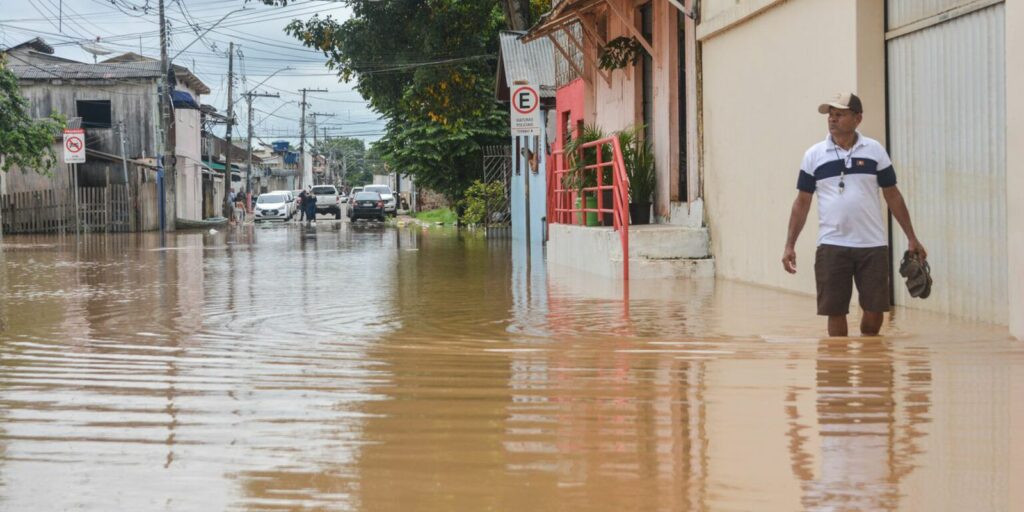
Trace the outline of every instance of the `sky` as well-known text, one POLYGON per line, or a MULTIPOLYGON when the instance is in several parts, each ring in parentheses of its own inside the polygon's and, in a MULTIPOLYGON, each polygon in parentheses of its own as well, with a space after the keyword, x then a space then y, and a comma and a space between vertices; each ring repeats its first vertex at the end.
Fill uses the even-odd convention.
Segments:
MULTIPOLYGON (((165 16, 170 22, 169 57, 184 51, 173 62, 190 68, 212 91, 199 99, 202 103, 212 105, 223 114, 227 107, 228 42, 236 42, 235 85, 236 140, 244 140, 247 128, 246 105, 240 95, 246 91, 279 94, 281 98, 257 98, 253 99, 254 145, 259 141, 289 140, 295 145, 299 141, 300 89, 324 89, 328 92, 307 93, 307 115, 313 112, 331 115, 317 117, 318 135, 322 137, 325 126, 328 136, 352 136, 371 142, 382 137, 385 124, 350 83, 340 82, 336 74, 326 67, 323 53, 303 47, 298 40, 284 33, 284 28, 292 19, 307 20, 317 14, 344 21, 352 12, 342 1, 297 0, 284 7, 273 7, 251 0, 165 0, 165 16), (201 40, 196 36, 213 26, 201 40)), ((82 42, 92 42, 114 53, 98 56, 99 61, 127 52, 133 52, 157 59, 160 55, 157 0, 3 0, 3 14, 0 18, 0 48, 7 48, 39 36, 55 48, 55 55, 83 62, 92 62, 94 57, 79 46, 82 42)), ((312 137, 312 125, 307 125, 307 140, 312 137)), ((221 125, 215 132, 222 136, 225 129, 221 125)))

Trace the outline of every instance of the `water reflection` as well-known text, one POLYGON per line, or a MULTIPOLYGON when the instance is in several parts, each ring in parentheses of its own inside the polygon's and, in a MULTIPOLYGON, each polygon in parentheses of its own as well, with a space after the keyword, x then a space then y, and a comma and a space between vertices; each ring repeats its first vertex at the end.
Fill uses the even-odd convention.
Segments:
POLYGON ((821 339, 812 299, 725 281, 633 282, 626 303, 620 285, 545 266, 542 253, 518 252, 507 239, 451 230, 324 222, 311 231, 294 226, 248 226, 219 233, 6 238, 0 256, 0 493, 4 510, 63 509, 253 510, 315 508, 338 510, 1016 510, 1024 507, 1019 481, 1024 475, 1024 347, 1007 339, 1004 330, 901 310, 882 338, 821 339))

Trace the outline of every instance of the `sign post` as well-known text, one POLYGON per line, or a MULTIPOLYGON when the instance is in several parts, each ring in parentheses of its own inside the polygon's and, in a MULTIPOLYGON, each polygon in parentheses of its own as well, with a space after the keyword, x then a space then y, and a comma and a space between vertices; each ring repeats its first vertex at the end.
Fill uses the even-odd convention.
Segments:
POLYGON ((72 186, 74 187, 75 213, 76 233, 81 233, 81 212, 79 208, 78 169, 77 164, 86 163, 85 138, 85 131, 81 128, 75 129, 65 129, 63 133, 63 150, 64 162, 67 164, 76 164, 69 167, 73 176, 72 186))
POLYGON ((85 130, 81 128, 67 128, 65 131, 65 164, 85 164, 85 130))
POLYGON ((64 162, 76 164, 86 162, 85 139, 85 134, 84 129, 79 128, 75 129, 64 129, 64 162))
POLYGON ((510 119, 512 136, 540 136, 542 128, 540 105, 540 98, 537 87, 527 83, 517 81, 512 90, 511 99, 511 114, 510 119))

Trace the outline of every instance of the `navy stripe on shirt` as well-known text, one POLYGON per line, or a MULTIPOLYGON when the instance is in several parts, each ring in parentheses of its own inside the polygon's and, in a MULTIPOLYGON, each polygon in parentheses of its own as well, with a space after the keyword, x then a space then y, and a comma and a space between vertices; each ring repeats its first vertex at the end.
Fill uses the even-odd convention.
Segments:
POLYGON ((877 162, 873 160, 864 158, 853 158, 854 165, 850 168, 846 168, 844 160, 832 160, 821 165, 814 171, 814 179, 821 180, 839 176, 844 173, 848 175, 857 174, 875 174, 877 169, 877 162))
POLYGON ((897 180, 895 172, 893 166, 888 167, 878 172, 878 185, 883 188, 894 186, 897 184, 897 180))
POLYGON ((798 190, 810 193, 814 193, 816 189, 816 182, 814 177, 805 172, 801 170, 799 173, 797 186, 798 190))

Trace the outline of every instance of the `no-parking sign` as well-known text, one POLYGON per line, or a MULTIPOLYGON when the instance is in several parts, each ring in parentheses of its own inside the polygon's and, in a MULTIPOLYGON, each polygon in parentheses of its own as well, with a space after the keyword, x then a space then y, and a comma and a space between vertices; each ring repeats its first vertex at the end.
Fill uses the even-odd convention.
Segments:
POLYGON ((64 129, 64 163, 86 163, 85 146, 85 136, 84 129, 64 129))
POLYGON ((519 135, 530 136, 540 136, 542 126, 540 106, 540 98, 538 92, 538 88, 528 83, 517 81, 512 88, 511 101, 511 131, 513 136, 519 135))

